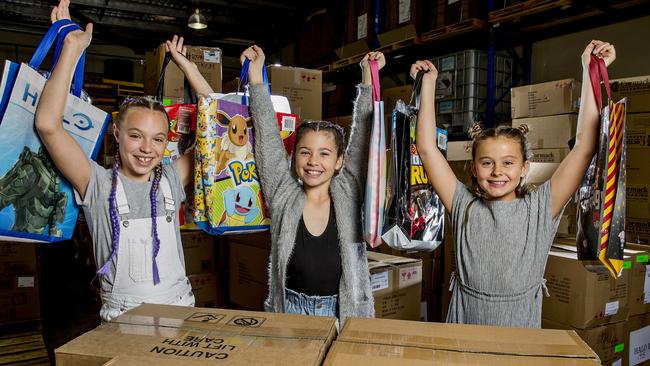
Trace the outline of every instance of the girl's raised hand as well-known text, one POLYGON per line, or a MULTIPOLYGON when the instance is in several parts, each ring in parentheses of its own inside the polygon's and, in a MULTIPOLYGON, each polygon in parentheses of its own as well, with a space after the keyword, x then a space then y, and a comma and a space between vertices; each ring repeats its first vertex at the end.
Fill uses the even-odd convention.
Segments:
POLYGON ((582 62, 583 68, 587 69, 591 59, 592 54, 604 60, 606 65, 609 66, 616 58, 616 53, 614 45, 609 43, 598 40, 592 40, 586 47, 582 54, 581 58, 582 62))
POLYGON ((414 79, 419 71, 424 71, 423 80, 426 81, 435 81, 438 75, 438 71, 431 61, 427 60, 420 60, 411 65, 409 75, 414 79))
POLYGON ((372 60, 377 61, 378 68, 380 69, 384 67, 386 63, 386 60, 382 52, 374 51, 366 54, 359 63, 362 70, 362 83, 369 85, 371 84, 371 73, 369 65, 369 61, 372 60))
POLYGON ((249 82, 251 85, 258 84, 263 82, 262 71, 264 67, 265 55, 262 49, 256 45, 253 45, 242 52, 240 56, 240 62, 243 66, 245 59, 250 59, 250 64, 248 73, 249 75, 249 82))
POLYGON ((60 0, 59 4, 53 8, 50 15, 51 21, 53 23, 59 20, 66 19, 71 19, 69 11, 69 8, 70 0, 60 0))
POLYGON ((187 48, 184 45, 184 38, 174 35, 171 40, 167 40, 165 43, 165 51, 170 53, 172 59, 181 69, 191 63, 186 57, 187 48))

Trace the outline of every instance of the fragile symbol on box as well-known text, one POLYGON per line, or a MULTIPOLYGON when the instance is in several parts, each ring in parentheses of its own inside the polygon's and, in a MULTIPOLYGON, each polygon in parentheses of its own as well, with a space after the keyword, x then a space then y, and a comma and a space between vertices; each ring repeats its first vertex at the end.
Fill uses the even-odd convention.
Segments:
POLYGON ((263 324, 266 319, 261 317, 241 316, 236 316, 229 321, 227 325, 232 325, 244 327, 252 327, 259 328, 263 324))
POLYGON ((211 323, 217 323, 222 319, 225 317, 221 314, 203 313, 198 312, 193 314, 185 320, 190 321, 196 322, 211 323))

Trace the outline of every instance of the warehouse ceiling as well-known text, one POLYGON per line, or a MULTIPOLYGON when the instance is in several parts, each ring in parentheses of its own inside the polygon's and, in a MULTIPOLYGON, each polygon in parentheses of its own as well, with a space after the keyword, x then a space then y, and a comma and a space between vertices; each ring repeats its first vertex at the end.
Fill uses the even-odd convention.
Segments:
MULTIPOLYGON (((183 0, 73 0, 70 9, 73 20, 82 23, 93 22, 95 27, 93 44, 118 44, 128 46, 138 53, 151 49, 174 34, 184 35, 188 43, 222 47, 227 53, 238 54, 243 47, 255 42, 271 50, 276 50, 297 38, 301 26, 310 15, 326 5, 327 0, 313 0, 301 2, 286 0, 203 0, 199 1, 183 0), (207 19, 208 29, 194 30, 187 27, 188 19, 197 6, 207 19)), ((43 34, 50 22, 49 15, 52 8, 59 1, 51 0, 1 0, 0 5, 0 30, 37 34, 43 34)))

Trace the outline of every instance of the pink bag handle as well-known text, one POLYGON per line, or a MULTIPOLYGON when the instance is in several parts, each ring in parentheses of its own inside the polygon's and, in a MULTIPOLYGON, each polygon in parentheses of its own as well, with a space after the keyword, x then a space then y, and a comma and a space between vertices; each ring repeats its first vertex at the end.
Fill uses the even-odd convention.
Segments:
POLYGON ((371 81, 373 88, 373 101, 377 101, 376 102, 380 101, 380 86, 378 69, 378 65, 376 60, 370 60, 368 61, 371 73, 371 81))
POLYGON ((602 79, 604 83, 608 98, 611 99, 611 93, 610 84, 608 76, 607 68, 604 60, 592 54, 591 56, 591 60, 589 64, 589 73, 595 98, 598 105, 599 111, 601 110, 603 105, 602 100, 600 84, 600 80, 602 79))

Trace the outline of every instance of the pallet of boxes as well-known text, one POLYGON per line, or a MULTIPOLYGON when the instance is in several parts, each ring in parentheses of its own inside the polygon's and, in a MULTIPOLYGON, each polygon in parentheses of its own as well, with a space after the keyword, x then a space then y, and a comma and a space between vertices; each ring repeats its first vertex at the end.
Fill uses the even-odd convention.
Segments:
POLYGON ((628 146, 626 168, 626 239, 628 243, 626 247, 626 254, 630 255, 630 265, 626 260, 626 269, 630 269, 630 311, 627 324, 628 344, 627 360, 629 365, 650 364, 650 269, 648 257, 650 237, 650 200, 647 192, 650 187, 650 165, 647 160, 647 155, 650 150, 650 75, 614 80, 611 83, 614 100, 627 96, 627 142, 628 146), (636 245, 631 243, 640 243, 645 245, 636 245))

